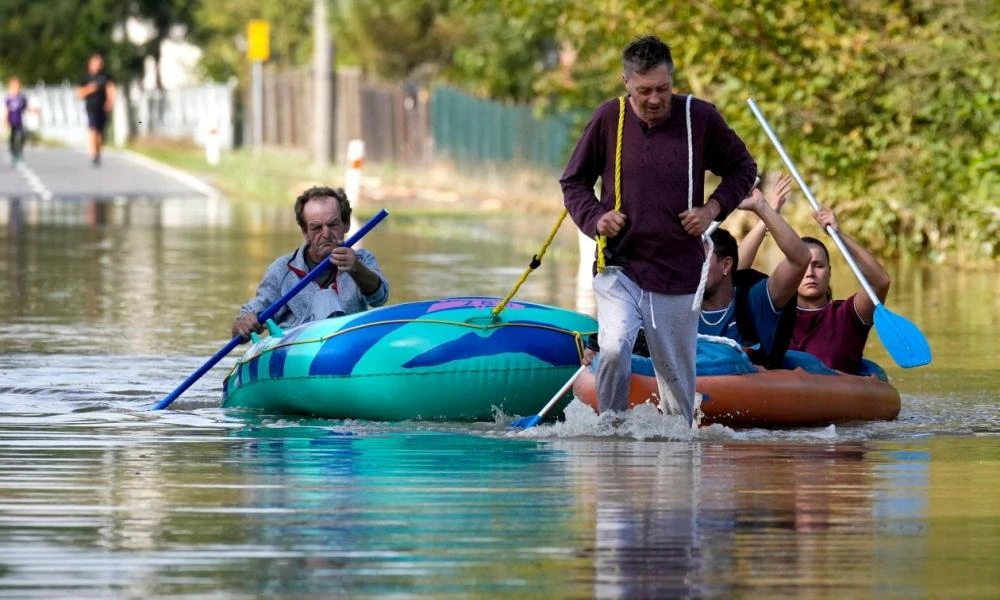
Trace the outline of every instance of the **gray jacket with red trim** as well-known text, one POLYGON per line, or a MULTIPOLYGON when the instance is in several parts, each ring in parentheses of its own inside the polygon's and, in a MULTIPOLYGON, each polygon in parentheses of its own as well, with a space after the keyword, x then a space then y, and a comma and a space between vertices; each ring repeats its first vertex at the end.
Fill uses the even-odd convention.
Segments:
MULTIPOLYGON (((357 259, 379 276, 381 282, 374 294, 364 295, 352 277, 347 272, 339 272, 329 285, 322 289, 314 280, 289 301, 275 316, 273 320, 282 327, 289 327, 325 318, 364 311, 371 307, 383 306, 388 299, 389 287, 387 279, 383 276, 373 253, 360 248, 356 253, 357 259)), ((268 268, 258 286, 256 296, 241 308, 241 312, 258 314, 292 289, 309 271, 305 258, 306 245, 293 252, 279 257, 268 268)))

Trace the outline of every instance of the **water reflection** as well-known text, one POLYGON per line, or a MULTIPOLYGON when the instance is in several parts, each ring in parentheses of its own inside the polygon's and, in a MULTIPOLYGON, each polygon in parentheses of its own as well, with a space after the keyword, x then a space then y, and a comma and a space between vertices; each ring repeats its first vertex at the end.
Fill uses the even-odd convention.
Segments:
POLYGON ((0 418, 0 590, 30 596, 58 595, 59 584, 81 597, 112 588, 130 596, 217 594, 383 596, 403 592, 415 597, 525 595, 544 597, 816 597, 835 589, 842 596, 994 596, 1000 589, 994 558, 1000 550, 1000 510, 991 491, 1000 487, 1000 438, 953 437, 883 443, 683 442, 572 439, 541 442, 508 438, 486 428, 479 433, 438 430, 419 424, 380 425, 322 421, 259 422, 211 411, 146 413, 106 411, 0 418))
POLYGON ((16 235, 24 228, 42 225, 55 225, 79 227, 128 226, 163 228, 190 227, 228 227, 232 225, 231 203, 221 198, 210 197, 183 198, 127 197, 103 197, 68 199, 64 196, 57 199, 24 199, 15 198, 0 198, 0 221, 16 235))
POLYGON ((245 486, 241 504, 252 508, 258 516, 253 528, 242 530, 249 543, 300 554, 295 559, 274 561, 253 575, 251 589, 262 593, 275 581, 285 582, 281 593, 316 591, 333 576, 347 593, 380 594, 402 587, 415 594, 434 596, 446 590, 460 594, 487 594, 523 587, 523 582, 534 577, 533 591, 563 597, 567 588, 556 579, 542 585, 533 574, 562 562, 560 553, 550 559, 545 549, 569 531, 572 515, 551 508, 568 506, 571 495, 560 482, 560 469, 551 452, 534 444, 440 432, 384 431, 376 432, 340 427, 289 427, 247 428, 231 435, 253 441, 231 447, 245 482, 278 480, 280 486, 245 486))
POLYGON ((831 589, 866 594, 880 583, 896 594, 905 583, 906 572, 926 558, 911 538, 926 535, 926 477, 930 456, 926 451, 873 451, 865 444, 810 445, 772 443, 680 444, 559 441, 552 444, 570 454, 570 464, 583 484, 578 489, 577 511, 594 516, 594 596, 599 597, 732 597, 746 593, 764 596, 781 595, 794 588, 799 596, 831 589))

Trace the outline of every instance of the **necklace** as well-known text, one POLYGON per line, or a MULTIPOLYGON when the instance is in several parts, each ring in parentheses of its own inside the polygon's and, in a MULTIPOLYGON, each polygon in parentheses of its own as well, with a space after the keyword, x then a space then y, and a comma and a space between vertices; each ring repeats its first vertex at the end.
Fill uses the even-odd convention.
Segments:
MULTIPOLYGON (((700 316, 701 321, 705 323, 707 326, 712 327, 718 326, 726 317, 729 313, 730 305, 720 312, 722 313, 718 319, 712 322, 705 318, 705 310, 701 311, 700 316)), ((707 311, 714 313, 719 311, 707 311)))

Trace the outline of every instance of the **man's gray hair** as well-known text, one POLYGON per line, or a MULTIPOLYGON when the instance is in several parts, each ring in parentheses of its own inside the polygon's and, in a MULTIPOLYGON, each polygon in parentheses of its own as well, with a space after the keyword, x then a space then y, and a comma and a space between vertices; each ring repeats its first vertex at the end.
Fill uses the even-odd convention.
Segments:
POLYGON ((634 40, 625 48, 622 55, 624 72, 627 77, 639 73, 645 73, 661 65, 666 65, 669 73, 673 77, 674 67, 669 46, 655 36, 644 36, 634 40))

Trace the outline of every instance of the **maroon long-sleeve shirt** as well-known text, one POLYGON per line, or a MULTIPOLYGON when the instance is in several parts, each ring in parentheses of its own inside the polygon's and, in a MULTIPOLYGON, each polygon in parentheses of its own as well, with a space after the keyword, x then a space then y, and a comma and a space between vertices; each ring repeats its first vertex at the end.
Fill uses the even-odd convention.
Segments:
MULTIPOLYGON (((685 233, 679 214, 688 209, 688 147, 685 111, 686 96, 673 95, 671 101, 670 117, 653 127, 648 127, 634 112, 627 98, 623 132, 621 177, 622 204, 620 209, 627 217, 623 232, 607 240, 606 264, 622 266, 630 277, 644 290, 666 294, 690 294, 697 290, 705 254, 701 238, 685 233)), ((565 205, 574 221, 584 234, 594 238, 599 217, 614 208, 615 152, 619 103, 617 97, 599 106, 586 127, 560 180, 565 205), (600 201, 594 194, 594 186, 599 176, 602 180, 600 201)), ((743 142, 727 124, 714 106, 702 100, 692 99, 691 110, 693 173, 692 206, 703 206, 705 170, 709 170, 723 179, 711 195, 721 205, 720 221, 750 193, 758 168, 743 142)))

